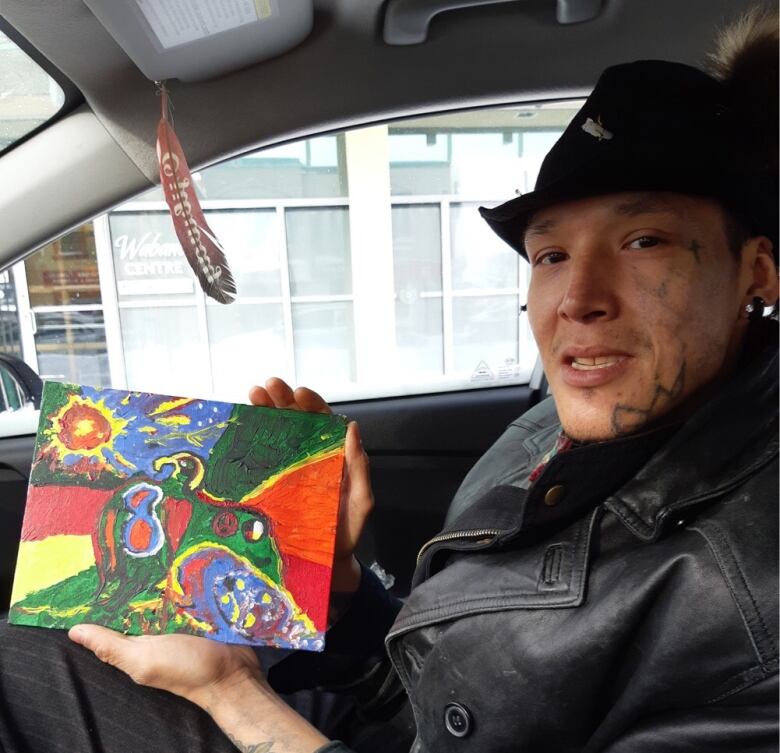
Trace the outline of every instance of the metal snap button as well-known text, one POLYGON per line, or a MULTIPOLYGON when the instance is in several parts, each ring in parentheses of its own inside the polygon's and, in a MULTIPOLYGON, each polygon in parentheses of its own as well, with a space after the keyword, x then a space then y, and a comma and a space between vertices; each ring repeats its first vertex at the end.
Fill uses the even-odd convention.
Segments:
POLYGON ((466 707, 458 703, 450 703, 445 707, 444 714, 444 720, 447 731, 454 736, 460 738, 466 737, 472 731, 473 725, 471 714, 466 707))
POLYGON ((544 504, 549 507, 553 507, 559 503, 563 497, 565 492, 565 487, 562 485, 555 485, 547 491, 544 497, 544 504))

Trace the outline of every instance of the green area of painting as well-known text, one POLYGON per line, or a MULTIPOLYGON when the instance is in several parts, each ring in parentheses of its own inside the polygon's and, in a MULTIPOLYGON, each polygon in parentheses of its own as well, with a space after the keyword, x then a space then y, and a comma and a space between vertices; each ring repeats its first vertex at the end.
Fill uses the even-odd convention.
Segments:
POLYGON ((203 488, 216 497, 238 500, 257 487, 259 483, 288 467, 315 455, 342 446, 346 433, 346 421, 344 416, 259 408, 242 405, 236 405, 226 428, 212 450, 203 488), (257 420, 257 410, 265 414, 262 421, 257 420))
MULTIPOLYGON (((249 540, 245 534, 244 526, 258 520, 258 515, 253 512, 246 512, 236 508, 231 508, 230 513, 237 518, 237 528, 234 534, 220 537, 217 542, 211 527, 211 522, 214 517, 214 509, 202 504, 194 506, 192 519, 178 552, 184 553, 201 545, 212 545, 216 543, 227 548, 237 556, 245 558, 252 563, 255 568, 267 576, 274 583, 283 585, 282 572, 282 560, 272 533, 266 530, 259 540, 249 540)), ((267 519, 264 524, 269 525, 267 519)))
POLYGON ((79 623, 90 622, 104 625, 115 630, 132 634, 186 632, 197 633, 172 606, 164 608, 159 587, 153 587, 134 595, 128 600, 127 595, 116 592, 118 582, 103 590, 96 599, 99 583, 97 568, 91 567, 61 582, 35 592, 13 605, 9 613, 9 623, 20 625, 67 629, 79 623))

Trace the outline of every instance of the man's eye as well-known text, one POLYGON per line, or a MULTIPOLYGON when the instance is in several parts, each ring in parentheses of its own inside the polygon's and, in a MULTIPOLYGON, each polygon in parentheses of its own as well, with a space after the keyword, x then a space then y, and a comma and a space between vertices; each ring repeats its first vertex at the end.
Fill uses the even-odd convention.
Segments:
POLYGON ((534 265, 553 265, 565 260, 567 257, 563 251, 557 250, 553 250, 539 254, 534 261, 534 265))
POLYGON ((634 249, 644 249, 656 246, 663 242, 661 238, 646 235, 635 239, 628 244, 628 247, 634 249))

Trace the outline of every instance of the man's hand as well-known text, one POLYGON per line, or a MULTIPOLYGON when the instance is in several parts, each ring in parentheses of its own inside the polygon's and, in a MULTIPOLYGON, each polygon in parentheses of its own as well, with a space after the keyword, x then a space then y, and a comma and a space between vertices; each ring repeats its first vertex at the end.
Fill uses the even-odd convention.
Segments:
POLYGON ((97 625, 82 624, 71 628, 68 635, 74 641, 92 651, 100 660, 125 672, 138 684, 169 691, 202 706, 205 698, 249 679, 265 683, 255 652, 250 647, 231 645, 189 635, 128 636, 97 625))
MULTIPOLYGON (((360 582, 360 567, 353 555, 368 516, 373 508, 374 502, 370 481, 368 458, 362 446, 357 423, 352 421, 348 426, 345 447, 345 465, 332 578, 332 592, 351 593, 357 590, 360 582)), ((332 413, 331 409, 321 396, 308 388, 300 387, 293 391, 285 382, 277 378, 267 380, 264 387, 256 386, 252 387, 249 394, 250 402, 255 405, 322 413, 332 413)))
POLYGON ((138 684, 168 691, 195 703, 212 716, 228 737, 241 752, 260 751, 267 753, 311 753, 329 741, 280 699, 270 688, 266 682, 255 654, 250 647, 229 645, 203 638, 184 635, 126 636, 100 626, 84 624, 70 628, 69 637, 91 651, 101 660, 126 673, 138 684))

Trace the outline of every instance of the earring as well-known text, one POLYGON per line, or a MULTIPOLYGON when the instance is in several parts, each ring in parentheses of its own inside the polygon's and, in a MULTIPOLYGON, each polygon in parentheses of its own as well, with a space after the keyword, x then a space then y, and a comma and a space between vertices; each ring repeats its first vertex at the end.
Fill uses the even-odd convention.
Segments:
POLYGON ((745 305, 744 309, 746 316, 750 321, 754 321, 762 319, 764 314, 765 302, 763 298, 755 296, 750 303, 745 305))

